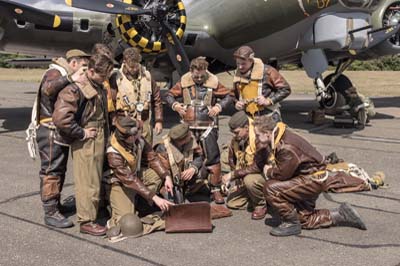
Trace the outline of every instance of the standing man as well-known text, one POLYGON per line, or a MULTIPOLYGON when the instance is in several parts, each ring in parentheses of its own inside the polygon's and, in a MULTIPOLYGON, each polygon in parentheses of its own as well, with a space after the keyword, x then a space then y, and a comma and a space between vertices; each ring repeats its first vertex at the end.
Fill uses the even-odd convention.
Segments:
POLYGON ((250 143, 249 121, 245 112, 243 111, 239 111, 232 116, 229 122, 230 129, 234 136, 229 147, 228 161, 232 172, 224 176, 223 179, 227 179, 237 171, 235 185, 230 188, 227 200, 227 207, 235 209, 242 209, 246 207, 253 210, 251 217, 254 220, 258 220, 262 219, 266 216, 267 210, 263 190, 264 185, 266 181, 258 169, 250 168, 254 160, 254 154, 251 150, 250 143))
POLYGON ((205 153, 205 164, 211 174, 210 182, 212 194, 215 202, 222 205, 224 201, 220 191, 221 179, 221 173, 220 152, 218 144, 218 116, 222 110, 230 104, 231 100, 230 91, 219 82, 217 77, 208 71, 208 63, 204 57, 199 57, 192 60, 190 64, 190 71, 181 77, 181 80, 172 88, 168 92, 166 98, 167 103, 171 106, 174 111, 178 112, 182 119, 182 122, 188 124, 197 141, 201 144, 205 153), (183 97, 183 103, 176 100, 183 97))
POLYGON ((156 195, 159 191, 164 181, 166 191, 172 191, 172 180, 166 168, 164 168, 159 158, 153 150, 150 144, 145 141, 141 134, 140 123, 129 117, 118 117, 115 122, 116 129, 111 138, 110 144, 107 150, 107 157, 109 165, 112 170, 112 174, 108 178, 108 183, 111 184, 110 197, 110 201, 112 216, 108 223, 109 230, 119 226, 119 222, 124 215, 131 214, 136 215, 135 198, 138 195, 147 200, 150 204, 154 203, 163 211, 167 211, 172 204, 168 201, 156 195))
POLYGON ((65 228, 73 226, 73 223, 60 212, 60 199, 66 173, 69 149, 69 146, 56 129, 52 120, 52 116, 54 111, 54 106, 59 92, 67 85, 74 82, 81 83, 85 81, 84 68, 87 66, 89 55, 79 50, 71 50, 66 53, 66 59, 62 58, 55 58, 44 75, 40 84, 35 106, 36 118, 36 124, 38 125, 36 141, 38 145, 41 162, 41 168, 39 173, 40 179, 40 188, 42 204, 44 209, 44 221, 46 225, 53 226, 59 228, 65 228))
MULTIPOLYGON (((236 62, 237 68, 233 83, 233 88, 236 100, 235 108, 238 110, 244 110, 248 116, 250 123, 249 123, 251 133, 254 129, 252 123, 255 117, 266 115, 272 116, 275 121, 281 121, 280 106, 280 102, 290 95, 291 89, 288 83, 276 69, 269 65, 265 65, 261 59, 255 57, 255 54, 251 47, 247 46, 243 46, 235 51, 234 56, 236 62)), ((253 140, 253 133, 250 137, 252 143, 256 143, 253 140)), ((252 146, 252 151, 255 152, 255 146, 252 146)))
MULTIPOLYGON (((107 92, 107 108, 109 115, 110 122, 112 122, 114 116, 116 111, 113 99, 117 98, 116 97, 116 91, 112 90, 111 87, 110 82, 108 77, 104 82, 103 85, 107 92)), ((115 62, 114 58, 114 54, 110 48, 105 44, 101 43, 97 43, 93 46, 92 51, 92 55, 97 54, 102 54, 108 57, 116 64, 118 62, 115 62)), ((110 129, 111 131, 111 127, 110 125, 110 129)))
POLYGON ((137 48, 127 48, 123 54, 123 63, 121 69, 118 71, 114 72, 110 79, 110 83, 111 87, 116 93, 115 105, 117 116, 129 116, 142 122, 143 124, 143 136, 148 143, 152 144, 153 140, 152 123, 151 118, 154 111, 155 119, 154 131, 158 135, 161 133, 163 128, 163 108, 160 94, 160 90, 156 83, 152 78, 150 72, 143 66, 140 63, 142 59, 140 52, 137 48))
POLYGON ((344 192, 370 190, 372 180, 367 180, 340 172, 332 172, 326 169, 325 159, 308 141, 286 128, 285 124, 276 122, 271 116, 264 116, 257 119, 254 124, 257 141, 257 152, 252 166, 261 170, 267 179, 264 189, 265 198, 269 206, 278 212, 282 222, 279 226, 272 229, 270 233, 275 236, 286 236, 300 234, 302 229, 314 229, 335 226, 350 226, 365 230, 365 225, 355 210, 348 203, 342 204, 337 210, 315 209, 317 199, 320 193, 329 191, 344 192))
POLYGON ((69 140, 71 144, 74 169, 74 177, 76 200, 78 223, 80 223, 80 232, 98 236, 105 234, 106 228, 95 223, 97 216, 101 180, 103 172, 103 163, 108 130, 107 107, 107 102, 106 93, 102 85, 105 79, 110 75, 113 66, 112 62, 107 56, 97 54, 90 58, 86 74, 88 82, 86 86, 77 86, 80 84, 71 84, 66 87, 59 93, 53 116, 54 123, 59 130, 62 136, 69 140))
MULTIPOLYGON (((172 176, 174 180, 174 186, 178 186, 180 191, 185 198, 192 199, 194 195, 205 185, 204 178, 207 178, 207 173, 203 178, 202 174, 208 171, 204 168, 204 161, 203 152, 201 147, 193 136, 187 124, 178 124, 170 129, 168 135, 164 136, 162 142, 156 145, 155 150, 159 155, 164 165, 169 170, 170 176, 172 176)), ((183 196, 182 198, 177 201, 184 200, 183 196)))

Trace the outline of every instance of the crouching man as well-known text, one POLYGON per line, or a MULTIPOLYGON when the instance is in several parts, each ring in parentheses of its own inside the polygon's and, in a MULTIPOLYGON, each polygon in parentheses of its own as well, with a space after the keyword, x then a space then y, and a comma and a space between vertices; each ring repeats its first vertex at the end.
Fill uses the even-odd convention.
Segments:
POLYGON ((239 111, 232 116, 229 122, 230 131, 235 135, 230 142, 228 160, 231 170, 232 171, 223 177, 223 180, 229 180, 233 175, 235 178, 235 185, 230 187, 227 199, 227 207, 234 209, 244 209, 247 204, 247 209, 253 210, 251 217, 254 220, 259 220, 264 218, 267 212, 263 190, 265 179, 257 167, 249 167, 253 164, 254 156, 251 146, 250 141, 254 141, 255 137, 250 138, 250 134, 254 134, 254 130, 251 132, 249 128, 249 121, 245 111, 239 111))
POLYGON ((275 122, 271 117, 265 116, 255 120, 254 124, 257 143, 257 150, 254 161, 258 168, 263 170, 264 175, 268 179, 264 187, 264 193, 268 205, 278 212, 282 223, 270 231, 271 235, 278 236, 287 236, 300 234, 302 229, 314 229, 335 226, 348 226, 366 230, 366 226, 355 209, 346 203, 340 205, 338 209, 333 210, 321 209, 315 209, 317 199, 320 193, 334 190, 338 192, 344 191, 348 192, 352 191, 371 190, 371 185, 368 180, 346 174, 342 172, 332 172, 326 170, 325 158, 307 141, 287 128, 285 124, 275 122))
MULTIPOLYGON (((115 123, 116 129, 111 137, 110 144, 107 149, 107 158, 112 173, 107 180, 111 187, 110 193, 111 217, 107 224, 110 238, 118 237, 121 218, 126 216, 131 218, 124 219, 122 224, 125 225, 124 220, 136 220, 130 216, 135 215, 137 207, 135 204, 136 194, 145 199, 150 204, 155 204, 163 211, 167 211, 173 203, 159 197, 155 194, 161 189, 164 180, 165 189, 169 192, 172 192, 173 184, 167 170, 162 166, 161 162, 149 143, 147 143, 141 135, 141 123, 129 117, 119 117, 115 123)), ((144 224, 144 232, 154 231, 146 227, 148 224, 150 228, 155 224, 151 222, 144 224)), ((163 229, 163 221, 157 229, 163 229)))
MULTIPOLYGON (((187 124, 180 124, 171 128, 168 135, 164 136, 162 142, 155 146, 155 150, 159 155, 166 168, 169 169, 170 173, 174 178, 174 186, 178 189, 181 195, 191 201, 196 201, 196 198, 201 198, 201 195, 195 195, 200 193, 200 191, 205 191, 205 194, 209 194, 209 190, 205 187, 205 180, 208 176, 206 167, 204 165, 204 158, 202 149, 192 134, 187 124)), ((179 195, 175 195, 176 203, 183 203, 184 198, 177 198, 179 195)))

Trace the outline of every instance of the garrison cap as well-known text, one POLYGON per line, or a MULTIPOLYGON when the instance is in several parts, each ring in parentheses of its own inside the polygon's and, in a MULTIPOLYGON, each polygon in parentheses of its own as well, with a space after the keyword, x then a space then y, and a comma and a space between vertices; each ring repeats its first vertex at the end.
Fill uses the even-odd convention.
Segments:
POLYGON ((173 140, 178 140, 183 138, 188 135, 189 130, 189 126, 186 124, 180 124, 171 128, 169 132, 169 137, 173 140))
POLYGON ((248 46, 241 46, 234 52, 233 56, 236 58, 245 59, 245 60, 249 59, 253 59, 255 55, 255 54, 252 48, 248 46))
POLYGON ((118 118, 115 125, 118 131, 126 135, 136 135, 138 131, 138 126, 139 123, 135 120, 128 116, 123 116, 125 117, 118 118))
POLYGON ((245 112, 243 111, 238 111, 240 112, 236 112, 231 118, 228 124, 231 130, 237 129, 237 128, 246 126, 248 123, 248 118, 245 112))
POLYGON ((81 50, 75 49, 74 49, 67 51, 66 56, 66 58, 67 60, 72 58, 75 57, 88 57, 92 56, 88 54, 81 50))

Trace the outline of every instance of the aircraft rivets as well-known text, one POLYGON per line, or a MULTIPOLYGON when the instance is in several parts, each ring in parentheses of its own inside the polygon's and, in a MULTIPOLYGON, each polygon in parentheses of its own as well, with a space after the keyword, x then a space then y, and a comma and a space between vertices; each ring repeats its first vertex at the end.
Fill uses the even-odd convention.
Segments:
POLYGON ((23 12, 23 10, 19 8, 15 8, 14 11, 15 13, 21 15, 23 12))

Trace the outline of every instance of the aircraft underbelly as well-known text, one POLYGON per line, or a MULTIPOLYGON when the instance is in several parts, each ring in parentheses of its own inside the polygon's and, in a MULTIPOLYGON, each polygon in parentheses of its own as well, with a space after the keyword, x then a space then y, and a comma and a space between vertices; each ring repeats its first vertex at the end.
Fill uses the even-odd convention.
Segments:
POLYGON ((205 30, 211 36, 223 47, 229 49, 242 44, 244 39, 249 42, 258 40, 263 37, 273 34, 289 27, 294 24, 306 19, 310 16, 336 4, 337 0, 331 1, 320 1, 288 0, 284 1, 278 0, 271 0, 235 1, 229 0, 215 1, 211 0, 209 1, 186 1, 186 5, 188 16, 188 29, 199 30, 205 30))

